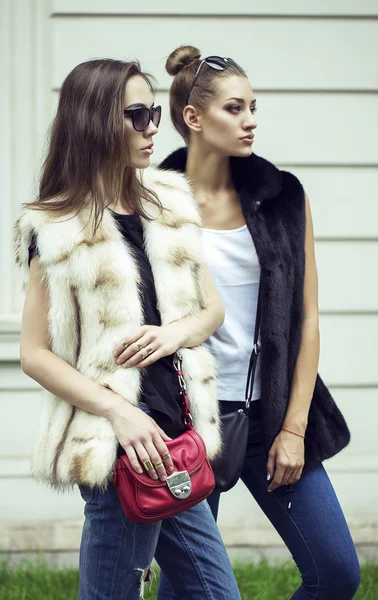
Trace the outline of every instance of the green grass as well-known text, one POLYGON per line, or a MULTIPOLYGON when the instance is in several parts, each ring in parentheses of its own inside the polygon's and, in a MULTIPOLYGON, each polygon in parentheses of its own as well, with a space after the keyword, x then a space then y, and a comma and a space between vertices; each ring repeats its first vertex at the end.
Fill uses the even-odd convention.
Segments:
MULTIPOLYGON (((0 564, 0 600, 77 600, 78 574, 75 570, 52 570, 41 561, 36 565, 25 563, 20 567, 14 568, 8 567, 6 563, 0 564)), ((292 564, 285 564, 277 566, 269 565, 264 561, 257 565, 236 565, 234 570, 239 584, 243 600, 288 600, 299 584, 300 579, 296 567, 292 564)), ((362 579, 360 588, 354 600, 378 600, 378 565, 364 564, 362 568, 362 579)), ((156 600, 157 583, 155 582, 150 591, 146 591, 146 600, 156 600)))

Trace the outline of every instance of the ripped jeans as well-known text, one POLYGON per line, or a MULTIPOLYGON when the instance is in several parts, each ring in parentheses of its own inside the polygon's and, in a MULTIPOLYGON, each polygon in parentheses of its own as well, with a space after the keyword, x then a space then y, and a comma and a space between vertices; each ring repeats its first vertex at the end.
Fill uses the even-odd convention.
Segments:
POLYGON ((124 514, 114 487, 110 485, 103 493, 98 489, 81 488, 81 494, 86 503, 85 508, 85 517, 80 550, 80 579, 79 600, 137 600, 144 597, 145 578, 150 580, 149 566, 154 555, 160 567, 164 570, 177 597, 181 600, 241 600, 236 582, 229 559, 207 501, 203 502, 172 518, 148 524, 135 523, 129 520, 124 514))
POLYGON ((177 597, 181 600, 240 600, 240 596, 230 563, 210 509, 208 503, 204 501, 181 514, 164 521, 164 528, 161 521, 147 524, 135 523, 126 518, 120 505, 115 488, 110 487, 103 493, 97 490, 81 489, 82 496, 87 502, 85 508, 85 519, 80 552, 80 585, 79 600, 136 600, 143 597, 144 578, 154 554, 159 565, 164 570, 177 597), (155 551, 159 539, 159 550, 155 551))

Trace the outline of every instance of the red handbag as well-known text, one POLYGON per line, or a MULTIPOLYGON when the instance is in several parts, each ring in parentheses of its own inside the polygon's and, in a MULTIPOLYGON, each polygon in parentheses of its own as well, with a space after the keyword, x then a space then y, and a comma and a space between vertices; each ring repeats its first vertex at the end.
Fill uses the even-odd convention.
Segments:
POLYGON ((215 487, 214 475, 206 454, 206 447, 201 437, 194 429, 190 413, 185 383, 182 371, 182 360, 180 355, 176 353, 174 364, 179 378, 183 417, 186 429, 184 433, 170 441, 166 442, 175 470, 172 475, 168 476, 166 481, 152 480, 147 473, 136 473, 126 454, 119 457, 116 462, 113 481, 116 488, 121 505, 126 516, 132 521, 144 523, 165 519, 180 513, 197 504, 208 497, 215 487))

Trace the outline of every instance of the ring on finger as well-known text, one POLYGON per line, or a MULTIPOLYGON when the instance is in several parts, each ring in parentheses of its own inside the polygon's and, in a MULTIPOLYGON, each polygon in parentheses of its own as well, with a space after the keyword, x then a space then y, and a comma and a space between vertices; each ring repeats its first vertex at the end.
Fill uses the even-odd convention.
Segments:
POLYGON ((127 342, 123 340, 120 345, 125 349, 128 347, 128 343, 127 342))
POLYGON ((136 344, 139 352, 140 351, 143 349, 142 345, 138 342, 136 342, 136 344))
POLYGON ((151 461, 149 460, 145 460, 147 461, 143 461, 143 464, 146 470, 149 471, 153 469, 154 469, 154 467, 151 461))
POLYGON ((167 459, 171 458, 171 456, 169 452, 168 452, 162 455, 162 457, 163 460, 169 460, 167 459))
POLYGON ((146 349, 148 355, 150 355, 153 351, 153 350, 149 345, 146 349))
POLYGON ((153 463, 154 467, 157 468, 161 467, 163 464, 162 462, 157 462, 159 463, 153 463))
POLYGON ((145 350, 143 347, 139 353, 142 359, 143 359, 147 358, 148 354, 145 350))

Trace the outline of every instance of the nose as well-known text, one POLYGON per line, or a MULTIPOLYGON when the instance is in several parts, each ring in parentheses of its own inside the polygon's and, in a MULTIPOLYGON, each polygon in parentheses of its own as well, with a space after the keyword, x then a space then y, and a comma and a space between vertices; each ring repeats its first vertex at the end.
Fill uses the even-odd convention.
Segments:
POLYGON ((245 120, 243 124, 243 129, 246 130, 252 130, 252 131, 257 127, 257 123, 254 115, 249 111, 249 113, 245 120))
POLYGON ((158 129, 150 119, 150 122, 147 128, 144 132, 144 136, 147 137, 153 136, 157 134, 158 133, 158 129))

